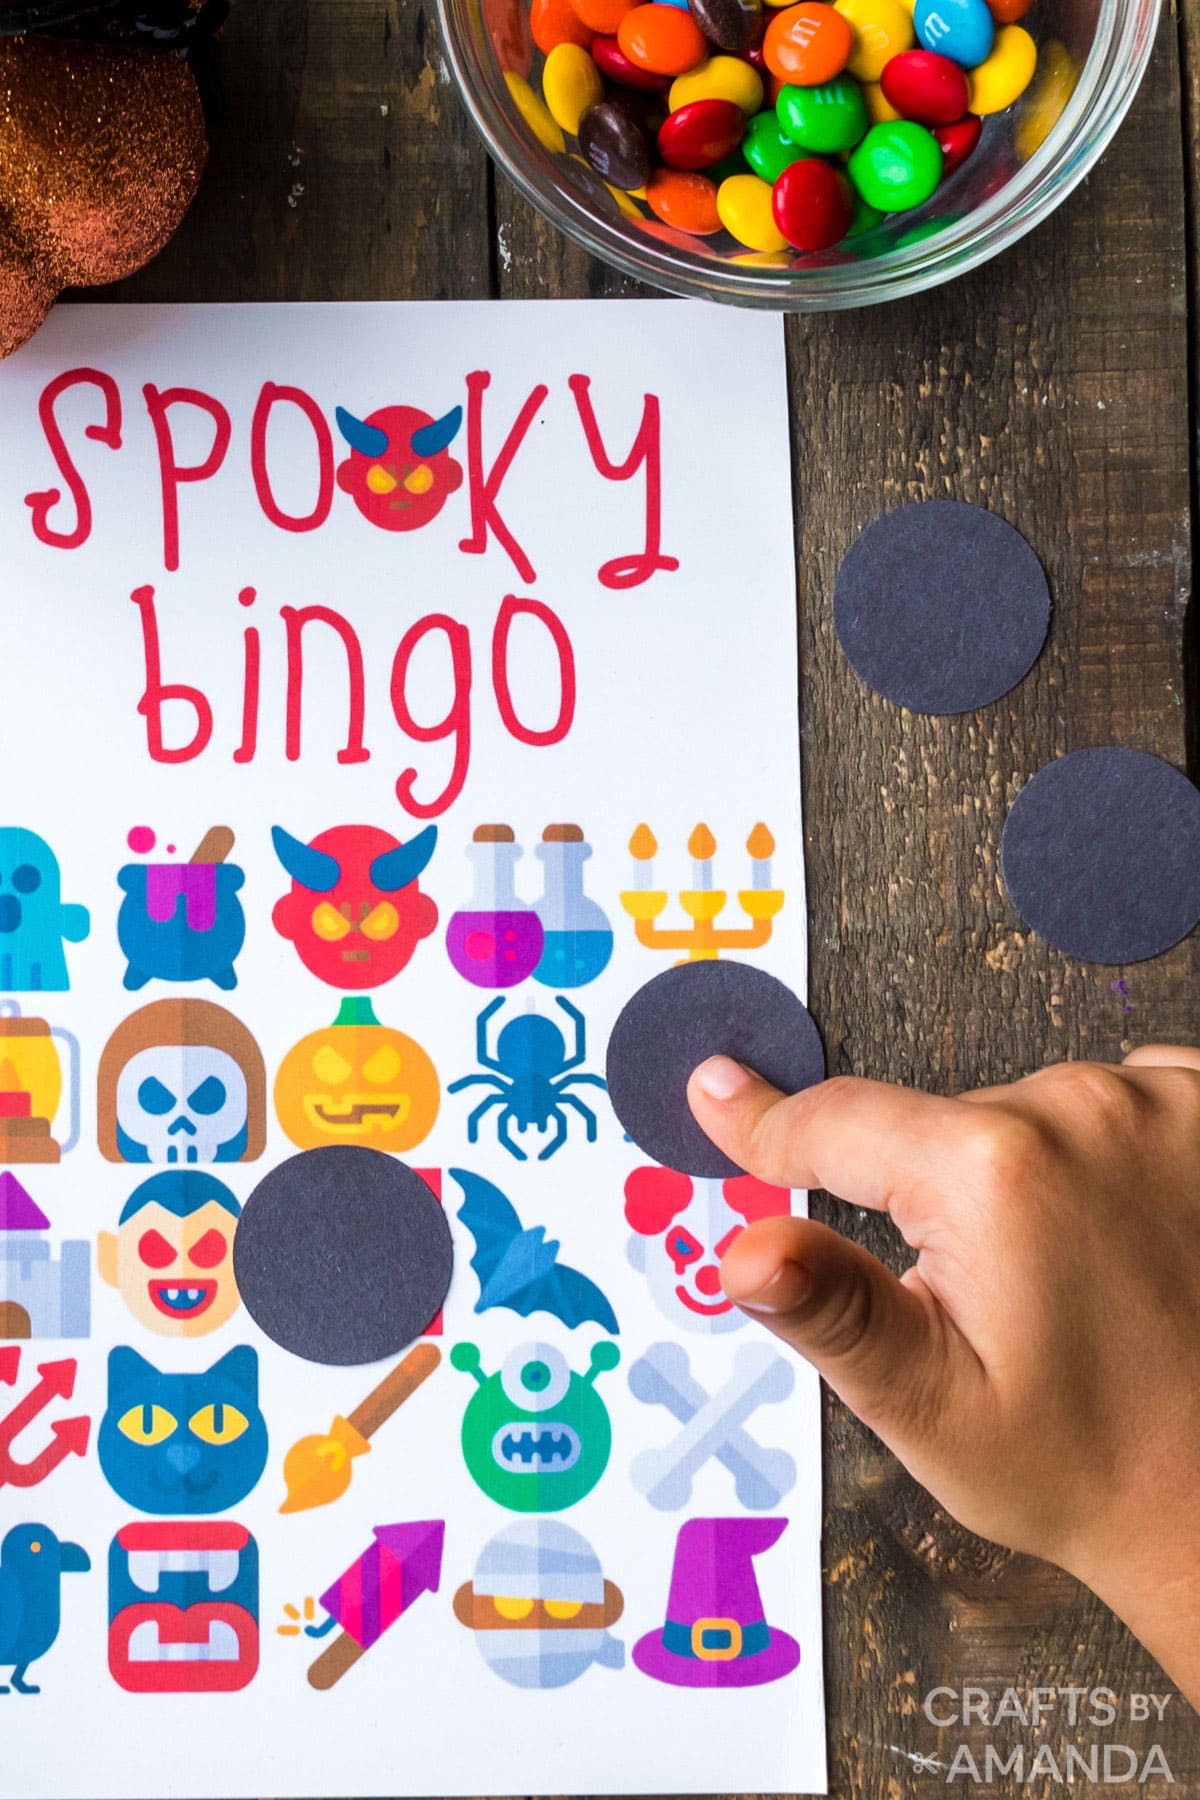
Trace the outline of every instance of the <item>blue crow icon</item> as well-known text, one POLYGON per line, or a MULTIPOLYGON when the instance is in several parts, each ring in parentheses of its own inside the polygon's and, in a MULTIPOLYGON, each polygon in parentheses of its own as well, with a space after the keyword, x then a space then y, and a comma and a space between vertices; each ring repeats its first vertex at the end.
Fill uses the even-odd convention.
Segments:
MULTIPOLYGON (((28 1666, 50 1648, 59 1633, 61 1575, 70 1572, 85 1572, 91 1568, 89 1556, 77 1543, 60 1541, 48 1526, 30 1522, 10 1529, 0 1544, 0 1668, 12 1665, 12 1689, 23 1695, 39 1693, 39 1688, 24 1681, 28 1666)), ((0 1696, 11 1690, 0 1683, 0 1696)))

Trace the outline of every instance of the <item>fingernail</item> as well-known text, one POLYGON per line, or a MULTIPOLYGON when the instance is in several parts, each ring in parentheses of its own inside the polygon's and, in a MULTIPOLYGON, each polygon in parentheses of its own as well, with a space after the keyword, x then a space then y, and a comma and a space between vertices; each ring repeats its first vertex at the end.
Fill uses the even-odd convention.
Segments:
POLYGON ((756 1314, 773 1315, 794 1311, 805 1302, 811 1289, 811 1276, 796 1262, 786 1261, 771 1278, 752 1298, 739 1299, 735 1302, 742 1310, 756 1314))
POLYGON ((743 1066, 731 1058, 723 1056, 714 1056, 699 1065, 693 1077, 701 1090, 709 1099, 724 1103, 736 1098, 749 1084, 751 1078, 743 1066))

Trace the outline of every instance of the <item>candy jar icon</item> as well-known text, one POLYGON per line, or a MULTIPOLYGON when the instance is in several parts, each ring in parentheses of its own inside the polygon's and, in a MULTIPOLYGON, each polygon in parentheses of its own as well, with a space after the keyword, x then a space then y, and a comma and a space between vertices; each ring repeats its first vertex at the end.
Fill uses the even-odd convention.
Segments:
POLYGON ((613 946, 613 933, 604 910, 583 892, 583 864, 593 853, 579 826, 574 824, 548 825, 535 852, 544 865, 544 896, 535 904, 544 932, 544 949, 533 975, 536 981, 551 988, 578 988, 594 980, 609 963, 613 946))
POLYGON ((543 926, 536 911, 515 895, 515 864, 523 854, 509 825, 493 824, 477 826, 466 853, 474 865, 474 892, 470 907, 453 913, 447 929, 446 944, 450 961, 460 975, 476 986, 486 988, 510 988, 525 980, 537 967, 544 948, 543 926))

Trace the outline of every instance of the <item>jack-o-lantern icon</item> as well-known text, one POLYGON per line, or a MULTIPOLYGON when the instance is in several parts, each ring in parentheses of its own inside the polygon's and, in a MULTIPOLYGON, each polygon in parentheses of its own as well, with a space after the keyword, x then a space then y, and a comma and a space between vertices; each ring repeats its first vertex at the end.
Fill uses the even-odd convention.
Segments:
POLYGON ((302 1037, 286 1054, 275 1077, 274 1098, 277 1117, 287 1136, 303 1150, 335 1143, 358 1144, 394 1152, 405 1152, 421 1142, 433 1128, 440 1105, 440 1085, 436 1069, 426 1052, 413 1038, 377 1021, 370 997, 346 996, 332 1025, 302 1037))

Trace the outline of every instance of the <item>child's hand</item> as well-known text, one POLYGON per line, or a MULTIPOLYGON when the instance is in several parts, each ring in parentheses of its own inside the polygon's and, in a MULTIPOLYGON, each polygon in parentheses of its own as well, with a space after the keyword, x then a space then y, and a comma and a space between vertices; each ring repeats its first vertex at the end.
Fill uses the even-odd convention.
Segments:
POLYGON ((917 1258, 900 1279, 856 1243, 819 1222, 780 1218, 761 1220, 737 1236, 721 1266, 726 1293, 806 1357, 923 1484, 967 1527, 1012 1547, 1054 1560, 1086 1582, 1120 1613, 1193 1699, 1200 1703, 1200 1050, 1146 1047, 1120 1067, 1057 1065, 1013 1085, 949 1100, 842 1077, 788 1099, 726 1058, 713 1058, 694 1073, 688 1092, 694 1113, 708 1135, 747 1170, 773 1184, 827 1189, 852 1204, 886 1211, 917 1258))

